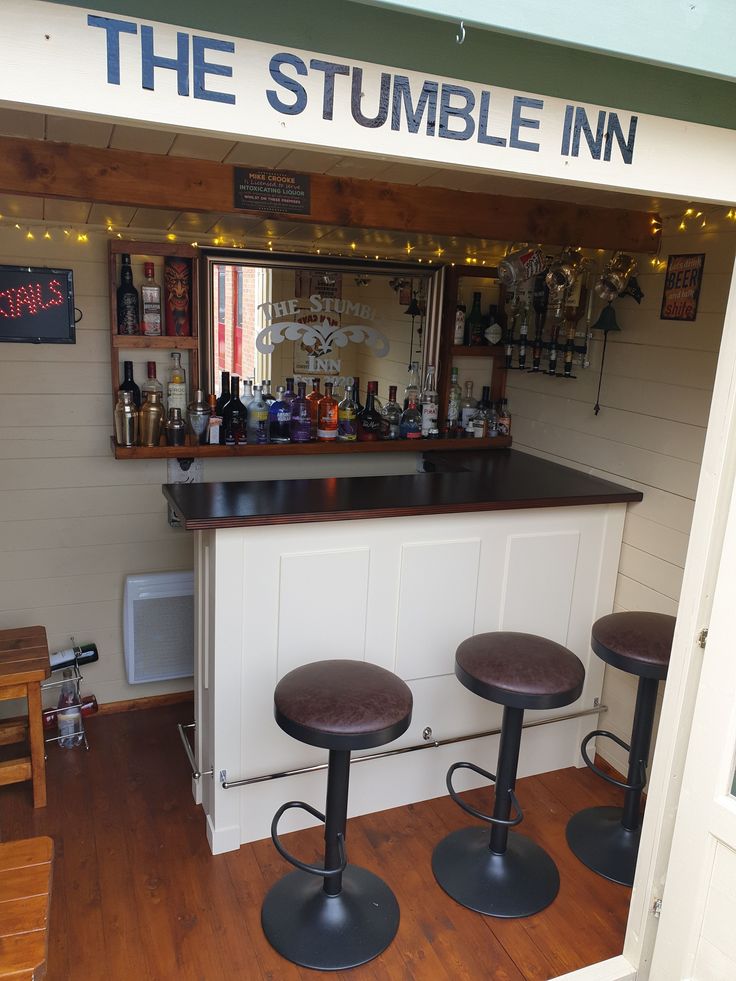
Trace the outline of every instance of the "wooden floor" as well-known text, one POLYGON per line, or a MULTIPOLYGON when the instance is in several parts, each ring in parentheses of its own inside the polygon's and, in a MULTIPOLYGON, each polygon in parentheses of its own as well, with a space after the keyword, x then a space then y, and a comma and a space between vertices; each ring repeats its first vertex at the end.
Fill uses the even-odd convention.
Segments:
MULTIPOLYGON (((362 981, 488 981, 492 979, 547 979, 621 953, 630 891, 600 878, 579 864, 566 849, 564 827, 570 814, 585 806, 617 802, 617 792, 585 770, 568 769, 519 781, 517 792, 525 812, 524 830, 550 851, 561 872, 561 892, 551 907, 532 918, 510 921, 487 918, 459 907, 435 884, 429 862, 434 844, 448 832, 473 822, 448 797, 351 820, 348 827, 348 857, 382 875, 395 891, 401 907, 401 923, 395 943, 371 964, 347 973, 324 975, 292 966, 271 949, 260 931, 260 903, 268 887, 290 868, 279 858, 270 840, 241 847, 239 851, 213 858, 206 843, 203 812, 192 803, 187 765, 174 724, 192 716, 186 705, 93 718, 89 723, 90 752, 48 747, 48 807, 33 811, 30 784, 0 788, 0 836, 3 841, 48 833, 56 845, 48 981, 226 981, 286 981, 324 976, 362 981)), ((319 859, 321 828, 285 836, 292 850, 309 861, 319 859)), ((467 795, 476 805, 488 807, 487 791, 467 795)))

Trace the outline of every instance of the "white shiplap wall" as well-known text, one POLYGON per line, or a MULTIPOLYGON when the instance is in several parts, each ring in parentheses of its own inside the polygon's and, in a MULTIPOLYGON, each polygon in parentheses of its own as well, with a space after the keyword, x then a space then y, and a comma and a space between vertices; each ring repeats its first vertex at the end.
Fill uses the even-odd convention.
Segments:
MULTIPOLYGON (((596 331, 591 350, 591 368, 569 381, 513 372, 508 379, 515 447, 642 490, 644 501, 628 507, 614 610, 647 610, 676 614, 730 279, 736 250, 736 233, 730 229, 694 234, 666 230, 660 255, 705 252, 706 260, 697 320, 693 323, 659 320, 665 271, 654 272, 647 255, 640 257, 640 285, 646 295, 639 307, 629 298, 615 302, 616 314, 622 332, 609 334, 599 416, 594 414, 603 336, 596 331)), ((607 667, 603 697, 609 708, 601 723, 627 741, 633 717, 636 683, 633 677, 607 667)), ((598 752, 625 773, 625 753, 610 741, 599 740, 598 752)))

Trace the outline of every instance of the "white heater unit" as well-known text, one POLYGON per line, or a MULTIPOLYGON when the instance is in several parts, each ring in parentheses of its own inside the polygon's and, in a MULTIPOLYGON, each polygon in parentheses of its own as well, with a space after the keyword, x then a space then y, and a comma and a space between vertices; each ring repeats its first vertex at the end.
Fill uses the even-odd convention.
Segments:
POLYGON ((193 572, 172 572, 131 576, 126 577, 124 597, 124 647, 127 679, 130 684, 167 680, 192 676, 194 661, 194 633, 193 572))

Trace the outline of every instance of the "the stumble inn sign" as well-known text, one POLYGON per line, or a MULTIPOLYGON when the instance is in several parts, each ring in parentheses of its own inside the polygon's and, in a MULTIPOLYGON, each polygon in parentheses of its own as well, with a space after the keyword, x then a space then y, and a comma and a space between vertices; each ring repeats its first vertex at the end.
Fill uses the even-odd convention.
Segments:
POLYGON ((446 165, 656 192, 688 193, 683 186, 695 180, 688 155, 676 151, 683 140, 698 147, 697 196, 712 195, 715 201, 734 198, 733 179, 724 173, 722 153, 736 150, 734 134, 730 131, 520 91, 438 77, 232 37, 216 36, 165 24, 33 0, 4 0, 0 57, 4 66, 0 79, 0 103, 160 125, 253 141, 268 140, 287 145, 301 144, 414 159, 446 165))

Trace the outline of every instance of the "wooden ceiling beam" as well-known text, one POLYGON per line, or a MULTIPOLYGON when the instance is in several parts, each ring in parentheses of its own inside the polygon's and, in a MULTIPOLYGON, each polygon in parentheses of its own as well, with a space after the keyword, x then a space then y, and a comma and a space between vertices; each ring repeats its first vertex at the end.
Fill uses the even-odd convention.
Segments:
POLYGON ((233 204, 234 167, 224 163, 77 145, 0 137, 0 192, 169 210, 245 214, 338 226, 427 233, 514 242, 523 241, 643 252, 654 251, 652 213, 584 205, 541 199, 515 197, 311 174, 311 211, 309 215, 266 214, 238 209, 233 204))

